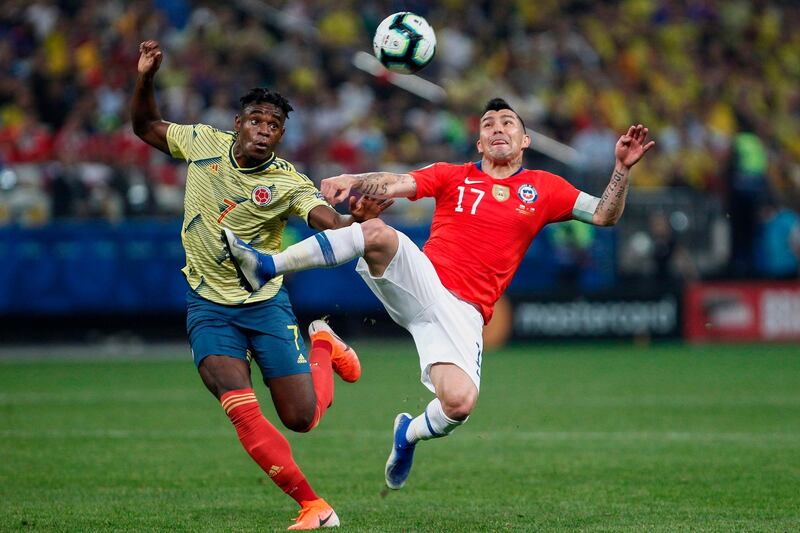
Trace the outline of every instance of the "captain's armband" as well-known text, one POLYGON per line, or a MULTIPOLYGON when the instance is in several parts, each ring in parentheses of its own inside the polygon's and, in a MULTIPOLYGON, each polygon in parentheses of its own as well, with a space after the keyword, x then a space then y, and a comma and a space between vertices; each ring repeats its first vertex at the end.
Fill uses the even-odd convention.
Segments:
POLYGON ((584 192, 580 192, 576 200, 572 213, 574 219, 587 223, 592 223, 594 215, 597 209, 600 199, 584 192))

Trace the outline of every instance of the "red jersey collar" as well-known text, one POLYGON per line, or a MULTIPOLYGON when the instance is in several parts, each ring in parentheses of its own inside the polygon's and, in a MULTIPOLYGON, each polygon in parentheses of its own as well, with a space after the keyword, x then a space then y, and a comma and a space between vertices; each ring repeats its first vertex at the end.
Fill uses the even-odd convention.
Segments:
MULTIPOLYGON (((524 166, 520 166, 520 168, 511 175, 503 179, 507 179, 516 175, 525 170, 524 166)), ((482 160, 477 160, 479 161, 474 162, 475 167, 480 171, 483 172, 482 167, 482 160)), ((495 178, 491 177, 493 178, 491 179, 497 179, 495 178)))

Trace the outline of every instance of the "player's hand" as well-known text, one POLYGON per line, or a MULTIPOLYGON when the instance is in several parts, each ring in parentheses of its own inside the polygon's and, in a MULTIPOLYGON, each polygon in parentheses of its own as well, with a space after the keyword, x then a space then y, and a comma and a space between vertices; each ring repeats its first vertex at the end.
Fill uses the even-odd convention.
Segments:
POLYGON ((640 124, 635 126, 631 126, 626 134, 620 137, 615 148, 615 155, 618 162, 628 168, 632 167, 635 164, 643 157, 643 155, 655 145, 655 141, 646 142, 647 136, 649 129, 640 124))
POLYGON ((360 223, 367 220, 379 217, 381 213, 394 203, 394 199, 377 199, 366 196, 362 196, 356 200, 355 196, 351 196, 349 202, 350 213, 355 221, 360 223))
POLYGON ((163 56, 158 42, 154 40, 148 40, 141 43, 139 47, 140 55, 138 63, 138 71, 140 75, 153 75, 159 69, 163 56))
POLYGON ((355 181, 353 176, 345 174, 324 179, 321 182, 320 190, 324 197, 331 205, 335 205, 343 201, 348 198, 355 181))

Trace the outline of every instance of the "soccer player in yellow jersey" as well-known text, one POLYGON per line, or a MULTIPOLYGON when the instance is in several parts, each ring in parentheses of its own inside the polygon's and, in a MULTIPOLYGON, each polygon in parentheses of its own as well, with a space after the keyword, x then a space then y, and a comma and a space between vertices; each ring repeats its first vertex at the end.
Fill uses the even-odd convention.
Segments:
POLYGON ((303 217, 310 226, 320 230, 343 227, 376 216, 390 204, 364 199, 350 202, 352 216, 340 215, 326 202, 310 180, 273 152, 285 131, 284 124, 292 107, 282 95, 262 88, 252 89, 240 99, 240 112, 234 117, 234 132, 221 131, 206 125, 179 125, 162 120, 155 98, 154 77, 163 58, 159 43, 151 40, 141 43, 138 76, 131 104, 133 131, 148 144, 188 163, 184 221, 181 235, 187 261, 183 271, 189 285, 187 293, 187 328, 194 360, 204 384, 218 398, 248 453, 280 488, 301 505, 300 515, 289 529, 312 529, 339 526, 339 519, 329 504, 317 496, 292 458, 289 443, 262 414, 252 387, 248 354, 258 365, 281 420, 287 428, 303 432, 314 427, 333 399, 333 369, 346 381, 357 381, 361 371, 357 356, 322 320, 314 321, 309 327, 313 347, 308 357, 281 276, 252 293, 241 288, 224 243, 219 239, 221 227, 230 228, 261 252, 278 252, 288 215, 303 217))

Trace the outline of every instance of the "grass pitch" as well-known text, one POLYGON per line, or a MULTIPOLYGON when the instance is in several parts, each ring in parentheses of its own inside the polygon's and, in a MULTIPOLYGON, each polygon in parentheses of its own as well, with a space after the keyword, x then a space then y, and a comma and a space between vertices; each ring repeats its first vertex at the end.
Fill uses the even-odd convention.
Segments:
MULTIPOLYGON (((410 481, 402 491, 384 491, 383 466, 389 450, 392 418, 401 410, 418 414, 431 397, 418 381, 417 360, 411 344, 356 344, 365 366, 363 380, 352 386, 337 380, 336 401, 319 428, 306 435, 288 434, 298 461, 315 489, 337 509, 344 531, 457 531, 800 531, 800 346, 714 346, 546 345, 512 347, 484 356, 482 396, 469 423, 449 438, 419 445, 410 481)), ((0 361, 0 531, 284 531, 296 514, 295 504, 275 487, 240 447, 226 416, 198 379, 187 351, 165 355, 163 360, 100 361, 92 360, 0 361)), ((277 421, 263 385, 256 386, 267 417, 277 421)))

